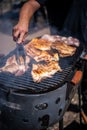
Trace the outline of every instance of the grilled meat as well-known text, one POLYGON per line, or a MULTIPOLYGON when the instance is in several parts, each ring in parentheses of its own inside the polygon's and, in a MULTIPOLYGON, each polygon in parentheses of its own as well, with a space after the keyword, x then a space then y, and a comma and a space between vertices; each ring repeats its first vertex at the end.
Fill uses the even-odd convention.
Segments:
POLYGON ((5 66, 6 66, 10 65, 14 63, 15 64, 17 64, 15 55, 14 55, 10 57, 9 57, 6 62, 5 66))
POLYGON ((51 42, 59 42, 57 41, 61 42, 65 43, 65 44, 74 46, 78 47, 80 43, 78 39, 76 38, 71 37, 67 37, 56 35, 50 35, 46 34, 42 36, 42 39, 47 40, 51 42))
POLYGON ((68 36, 66 44, 69 45, 70 45, 74 46, 79 47, 80 43, 78 39, 77 38, 69 37, 68 36))
POLYGON ((46 34, 41 37, 41 38, 45 40, 47 40, 51 42, 61 41, 61 39, 62 37, 58 35, 52 35, 46 34))
POLYGON ((58 61, 59 60, 58 53, 50 53, 44 50, 42 50, 42 51, 35 48, 31 46, 32 47, 30 47, 26 49, 27 55, 28 55, 33 58, 36 62, 44 61, 48 62, 53 60, 58 61))
POLYGON ((45 34, 47 35, 44 35, 40 38, 36 38, 32 39, 29 43, 24 45, 25 50, 27 55, 26 56, 26 65, 22 64, 24 63, 24 59, 21 56, 19 57, 21 64, 20 66, 17 62, 16 56, 14 55, 8 58, 6 62, 5 66, 4 66, 0 68, 0 72, 9 72, 15 74, 15 76, 20 76, 24 74, 28 69, 29 67, 29 63, 30 63, 32 68, 30 68, 31 74, 32 77, 34 82, 40 82, 44 79, 48 77, 52 77, 56 72, 62 71, 61 66, 60 68, 58 61, 60 60, 59 57, 60 54, 60 57, 72 56, 75 52, 77 48, 79 45, 79 41, 77 39, 70 37, 64 37, 57 35, 51 35, 45 34), (46 62, 43 62, 44 61, 46 62))
POLYGON ((0 70, 1 71, 13 73, 17 72, 18 68, 18 65, 17 64, 15 55, 14 55, 10 57, 9 57, 6 62, 5 66, 1 67, 0 70))
POLYGON ((0 67, 0 72, 5 72, 16 73, 19 68, 17 64, 13 63, 10 65, 10 64, 1 68, 0 67))
POLYGON ((26 65, 20 65, 18 70, 15 74, 15 76, 21 76, 22 75, 26 72, 29 67, 28 65, 24 66, 26 65))
POLYGON ((49 41, 44 39, 39 39, 41 38, 37 39, 39 38, 35 38, 30 41, 32 42, 30 42, 26 45, 26 49, 27 47, 30 48, 28 47, 33 47, 40 50, 50 50, 51 48, 52 42, 49 41))
POLYGON ((59 66, 58 62, 54 61, 52 61, 46 64, 33 64, 33 67, 31 73, 32 77, 34 82, 40 82, 44 79, 48 77, 52 77, 52 75, 53 75, 58 71, 62 71, 61 67, 59 66))
POLYGON ((56 51, 57 49, 61 57, 70 56, 71 56, 75 53, 76 49, 76 47, 71 46, 64 44, 66 43, 60 42, 55 42, 54 44, 53 42, 52 48, 56 49, 56 51))
MULTIPOLYGON (((27 55, 26 57, 26 61, 27 65, 26 66, 24 65, 19 65, 16 60, 16 56, 14 55, 10 57, 9 57, 6 62, 5 66, 1 67, 0 70, 2 72, 9 72, 14 74, 18 76, 19 75, 21 75, 17 72, 22 71, 22 75, 29 67, 28 64, 30 61, 30 59, 27 55)), ((22 59, 21 62, 23 62, 22 59)))

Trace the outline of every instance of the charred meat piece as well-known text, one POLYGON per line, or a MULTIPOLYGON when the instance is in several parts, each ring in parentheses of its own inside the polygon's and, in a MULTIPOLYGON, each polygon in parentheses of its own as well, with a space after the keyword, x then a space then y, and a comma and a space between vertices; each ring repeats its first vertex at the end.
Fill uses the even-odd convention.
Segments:
POLYGON ((54 44, 53 42, 52 48, 58 50, 60 56, 62 57, 71 56, 75 53, 76 49, 76 47, 71 46, 64 44, 66 43, 60 42, 55 42, 54 44))
POLYGON ((28 47, 30 48, 26 48, 27 55, 28 55, 33 58, 36 62, 44 61, 48 62, 54 60, 54 61, 58 61, 59 59, 58 53, 50 53, 44 50, 42 50, 42 51, 35 48, 31 46, 28 47))
POLYGON ((61 67, 59 66, 58 62, 54 61, 52 61, 46 64, 33 64, 33 67, 31 73, 32 77, 34 82, 41 82, 42 80, 47 78, 48 77, 52 77, 52 75, 53 75, 58 71, 62 71, 61 67))
POLYGON ((31 40, 25 47, 26 48, 33 47, 40 50, 50 50, 51 48, 52 42, 49 41, 44 39, 39 39, 41 38, 37 39, 39 38, 35 38, 31 40))

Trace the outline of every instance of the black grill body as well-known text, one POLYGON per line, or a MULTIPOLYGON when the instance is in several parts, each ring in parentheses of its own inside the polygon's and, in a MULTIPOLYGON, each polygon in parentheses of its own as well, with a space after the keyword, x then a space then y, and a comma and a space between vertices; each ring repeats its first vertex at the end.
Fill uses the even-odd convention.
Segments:
POLYGON ((45 127, 46 128, 54 123, 58 121, 63 114, 66 102, 66 96, 67 84, 64 84, 62 87, 50 92, 42 94, 36 94, 30 95, 15 93, 11 93, 9 96, 5 91, 1 90, 0 91, 0 100, 2 112, 2 118, 4 119, 3 121, 7 123, 11 129, 18 129, 23 130, 21 129, 35 130, 39 130, 45 127))
MULTIPOLYGON (((78 50, 78 51, 73 57, 69 57, 65 59, 61 59, 60 62, 61 65, 64 71, 59 73, 57 73, 51 78, 49 78, 45 80, 39 84, 33 82, 31 78, 29 79, 26 78, 27 72, 24 76, 17 78, 15 78, 14 75, 2 73, 0 75, 0 101, 1 117, 2 121, 6 124, 7 124, 9 130, 41 130, 46 128, 52 125, 60 120, 63 116, 63 115, 67 108, 75 92, 78 87, 78 85, 74 85, 70 83, 71 80, 73 76, 78 68, 79 57, 81 53, 82 52, 78 50), (25 79, 26 79, 24 82, 22 81, 25 79)), ((3 62, 3 64, 5 60, 4 58, 3 62)))

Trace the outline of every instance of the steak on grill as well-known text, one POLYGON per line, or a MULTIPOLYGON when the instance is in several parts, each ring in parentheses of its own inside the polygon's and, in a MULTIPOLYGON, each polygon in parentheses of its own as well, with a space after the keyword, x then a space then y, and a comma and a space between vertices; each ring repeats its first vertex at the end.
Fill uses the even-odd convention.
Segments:
POLYGON ((46 64, 33 64, 33 67, 31 72, 34 82, 40 82, 44 79, 48 77, 52 77, 52 75, 53 75, 58 71, 62 71, 62 70, 57 61, 52 61, 46 64))
POLYGON ((56 42, 52 44, 52 48, 58 50, 59 53, 61 57, 70 56, 71 56, 75 53, 76 49, 76 47, 71 46, 67 45, 62 42, 56 42))
POLYGON ((58 53, 51 53, 53 52, 49 53, 48 51, 36 49, 36 48, 30 45, 26 48, 25 46, 25 49, 27 53, 27 55, 29 55, 31 57, 37 62, 43 61, 43 60, 47 62, 50 61, 54 60, 57 61, 59 60, 58 53))

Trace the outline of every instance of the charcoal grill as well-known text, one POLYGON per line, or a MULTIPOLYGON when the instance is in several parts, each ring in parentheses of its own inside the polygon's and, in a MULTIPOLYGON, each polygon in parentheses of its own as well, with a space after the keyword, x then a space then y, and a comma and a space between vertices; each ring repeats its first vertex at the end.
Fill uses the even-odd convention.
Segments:
MULTIPOLYGON (((0 101, 1 117, 3 122, 8 125, 9 129, 14 130, 40 130, 45 129, 50 126, 59 121, 63 116, 63 115, 67 108, 80 82, 81 78, 76 82, 75 83, 73 78, 80 68, 81 64, 80 58, 79 58, 83 50, 83 48, 82 43, 78 48, 76 52, 73 56, 65 58, 60 58, 60 62, 59 63, 61 66, 63 70, 62 72, 57 72, 52 78, 48 78, 44 80, 40 83, 37 83, 33 82, 32 78, 29 74, 29 71, 24 74, 24 75, 17 77, 16 78, 13 74, 7 73, 0 73, 0 101)), ((13 54, 15 50, 11 52, 6 56, 1 59, 0 66, 2 66, 5 62, 7 58, 13 54)))

